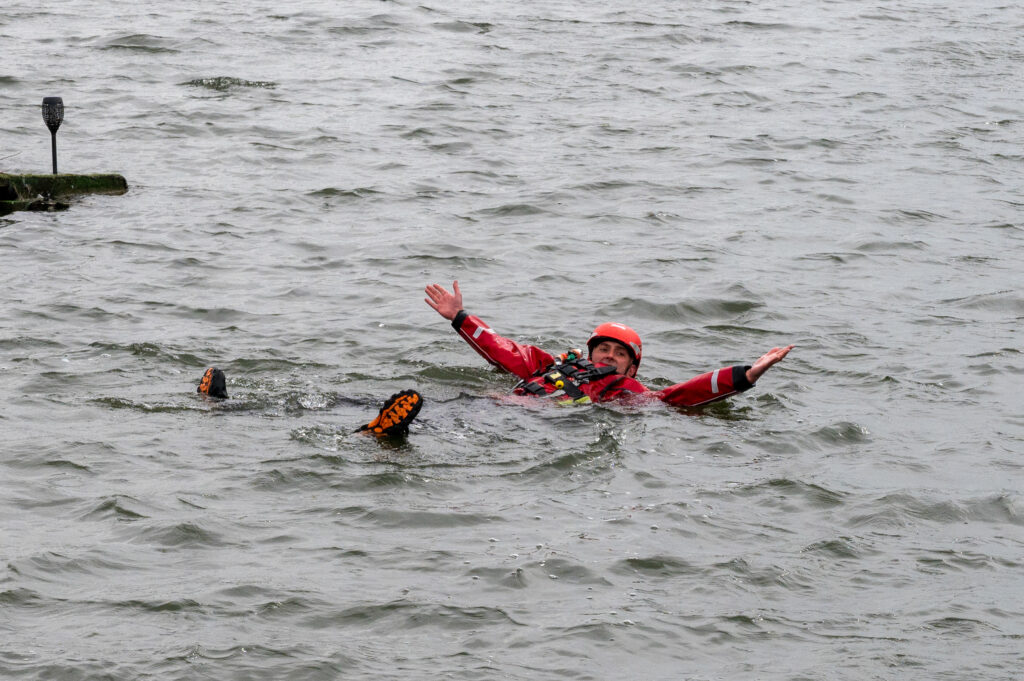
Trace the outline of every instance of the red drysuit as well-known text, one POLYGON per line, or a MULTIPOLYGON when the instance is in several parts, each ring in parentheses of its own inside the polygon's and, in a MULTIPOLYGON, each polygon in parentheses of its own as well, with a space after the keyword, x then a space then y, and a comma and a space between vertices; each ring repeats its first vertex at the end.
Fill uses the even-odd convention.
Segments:
MULTIPOLYGON (((722 399, 753 387, 746 377, 747 366, 734 366, 719 369, 658 391, 651 391, 635 379, 617 374, 604 375, 578 386, 579 390, 595 403, 618 399, 658 399, 675 406, 697 406, 722 399)), ((453 328, 482 356, 491 364, 515 375, 525 382, 541 386, 546 395, 560 390, 541 375, 555 364, 555 357, 536 346, 520 344, 498 335, 476 316, 460 311, 452 322, 453 328)), ((539 394, 540 390, 524 388, 522 383, 513 391, 519 395, 539 394)))

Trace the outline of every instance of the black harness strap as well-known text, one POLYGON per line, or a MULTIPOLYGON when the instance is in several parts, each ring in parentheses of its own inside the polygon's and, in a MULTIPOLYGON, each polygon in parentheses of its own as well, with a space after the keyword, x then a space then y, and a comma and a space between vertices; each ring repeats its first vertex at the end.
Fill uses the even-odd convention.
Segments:
POLYGON ((522 380, 514 387, 514 391, 518 391, 521 390, 534 396, 542 397, 547 394, 543 387, 537 382, 528 381, 522 380))
MULTIPOLYGON (((545 383, 555 386, 557 391, 548 393, 540 383, 529 379, 520 381, 515 387, 514 391, 521 390, 532 395, 558 397, 560 390, 573 401, 586 400, 587 396, 579 387, 592 381, 614 373, 616 368, 609 366, 595 367, 589 360, 569 355, 573 358, 566 361, 558 361, 534 373, 531 378, 543 377, 545 383)), ((612 387, 620 383, 626 377, 622 378, 601 391, 601 397, 612 387)))

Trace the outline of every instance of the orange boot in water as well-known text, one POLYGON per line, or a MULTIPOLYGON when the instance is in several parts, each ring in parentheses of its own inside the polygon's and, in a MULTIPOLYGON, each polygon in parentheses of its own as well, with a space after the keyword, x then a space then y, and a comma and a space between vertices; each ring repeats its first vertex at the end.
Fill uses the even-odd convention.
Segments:
POLYGON ((203 376, 197 389, 197 393, 207 395, 213 397, 227 399, 228 395, 226 388, 226 377, 224 372, 214 367, 207 369, 203 376))
POLYGON ((367 431, 379 436, 390 436, 403 434, 407 431, 410 424, 419 412, 423 404, 423 400, 420 394, 414 390, 405 390, 391 396, 384 404, 376 418, 359 428, 355 432, 367 431))

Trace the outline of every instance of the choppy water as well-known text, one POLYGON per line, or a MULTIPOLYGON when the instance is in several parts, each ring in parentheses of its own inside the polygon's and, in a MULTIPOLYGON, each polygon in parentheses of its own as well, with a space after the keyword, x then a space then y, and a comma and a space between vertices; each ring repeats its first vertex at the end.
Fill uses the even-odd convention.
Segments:
POLYGON ((15 679, 1018 679, 1024 658, 1024 506, 1021 320, 1024 11, 1014 2, 793 2, 630 5, 370 2, 31 3, 13 0, 0 11, 0 172, 47 172, 50 143, 38 109, 42 96, 62 95, 68 113, 58 138, 62 171, 124 173, 128 195, 84 198, 66 212, 0 216, 0 433, 0 677, 15 679), (556 350, 581 343, 598 320, 627 320, 645 337, 643 380, 659 387, 792 341, 799 347, 751 392, 698 412, 604 406, 570 410, 502 404, 510 379, 492 372, 421 299, 424 284, 460 279, 468 307, 504 334, 556 350), (406 441, 381 444, 351 433, 391 391, 416 386, 428 402, 406 441), (193 395, 204 366, 225 368, 233 400, 214 406, 193 395))

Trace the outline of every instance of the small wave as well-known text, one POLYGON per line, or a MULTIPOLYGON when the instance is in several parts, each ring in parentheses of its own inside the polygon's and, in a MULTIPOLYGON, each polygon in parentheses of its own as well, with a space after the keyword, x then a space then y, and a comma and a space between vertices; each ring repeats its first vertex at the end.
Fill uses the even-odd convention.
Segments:
POLYGON ((433 27, 443 31, 455 33, 469 33, 484 34, 489 33, 493 28, 493 24, 482 22, 450 21, 452 22, 442 22, 434 23, 433 27))
MULTIPOLYGON (((340 425, 318 425, 301 427, 292 430, 289 435, 293 441, 312 446, 333 454, 313 454, 310 459, 320 459, 335 467, 357 459, 350 454, 354 442, 373 443, 372 458, 376 463, 390 460, 393 453, 399 459, 393 463, 402 464, 402 455, 410 451, 412 437, 424 427, 422 421, 413 423, 408 433, 379 440, 353 432, 356 425, 366 423, 371 414, 364 413, 340 425), (335 454, 343 449, 347 449, 345 457, 335 454)), ((342 483, 332 482, 329 487, 336 491, 359 491, 380 487, 396 486, 407 487, 418 486, 424 482, 419 476, 393 471, 368 475, 345 477, 342 483)))
POLYGON ((238 584, 219 589, 216 593, 217 597, 222 600, 235 602, 243 600, 250 601, 260 601, 280 599, 286 598, 285 592, 260 584, 238 584))
POLYGON ((501 217, 513 217, 530 216, 546 214, 550 212, 533 204, 525 203, 515 203, 513 204, 506 204, 499 206, 476 211, 476 214, 481 215, 501 217))
POLYGON ((390 33, 394 31, 392 27, 383 25, 379 26, 367 26, 337 26, 328 28, 327 33, 338 36, 364 36, 383 33, 390 33))
POLYGON ((1024 354, 1024 351, 1017 348, 1006 347, 998 350, 977 353, 968 355, 966 356, 973 359, 990 358, 1018 359, 1014 355, 1019 355, 1024 354))
POLYGON ((56 468, 67 469, 78 472, 91 472, 92 470, 89 466, 64 459, 56 459, 52 460, 44 461, 44 465, 56 468))
POLYGON ((167 38, 146 34, 134 34, 119 36, 108 40, 99 48, 103 50, 129 50, 155 54, 164 53, 176 53, 180 51, 177 47, 172 47, 173 42, 167 38))
POLYGON ((190 353, 172 350, 153 342, 143 341, 126 343, 94 342, 88 346, 105 354, 125 353, 133 357, 140 357, 151 358, 163 361, 188 365, 194 367, 203 367, 207 366, 204 359, 190 353))
POLYGON ((928 249, 928 244, 922 241, 868 241, 855 246, 855 250, 864 253, 889 253, 893 251, 904 250, 911 250, 920 251, 928 249))
POLYGON ((970 570, 1017 569, 1021 567, 1021 562, 965 551, 944 549, 929 551, 925 555, 917 557, 917 566, 921 571, 930 573, 953 572, 962 572, 970 570))
POLYGON ((856 560, 864 557, 867 552, 855 539, 848 537, 839 537, 829 540, 822 540, 811 544, 805 547, 802 552, 806 554, 813 554, 836 560, 847 559, 856 560))
POLYGON ((529 564, 524 568, 528 572, 535 572, 542 575, 548 579, 552 579, 574 584, 592 584, 606 586, 610 585, 609 581, 584 565, 577 562, 562 558, 548 558, 544 560, 529 564))
POLYGON ((512 624, 522 626, 501 608, 481 606, 477 607, 464 607, 425 603, 416 603, 402 600, 381 604, 368 604, 351 607, 333 614, 312 616, 304 620, 300 625, 315 629, 332 629, 342 626, 352 626, 362 629, 368 626, 376 626, 388 631, 421 628, 425 626, 432 626, 444 630, 475 630, 481 627, 512 624))
POLYGON ((730 299, 719 298, 691 299, 685 302, 671 302, 663 303, 624 297, 600 311, 609 314, 628 314, 634 317, 639 316, 645 318, 665 320, 675 320, 684 319, 691 323, 711 319, 740 315, 765 306, 756 300, 752 293, 749 298, 741 297, 730 299))
POLYGON ((0 591, 0 605, 11 606, 17 608, 36 606, 45 600, 39 593, 26 588, 17 588, 3 591, 0 591))
POLYGON ((81 516, 82 520, 115 519, 121 521, 134 521, 148 517, 143 514, 132 510, 122 501, 120 497, 113 497, 104 500, 81 516))
POLYGON ((811 434, 812 438, 820 442, 830 445, 856 443, 863 443, 871 441, 870 432, 863 426, 853 422, 843 421, 821 428, 811 434))
POLYGON ((249 484, 255 489, 278 492, 309 491, 330 489, 334 475, 330 473, 324 473, 308 470, 284 470, 276 468, 261 473, 252 477, 249 484))
POLYGON ((315 385, 296 386, 296 381, 288 378, 267 380, 246 378, 233 379, 229 373, 227 386, 230 398, 226 400, 211 400, 195 393, 199 378, 189 382, 188 388, 184 390, 182 401, 169 403, 138 402, 118 397, 97 398, 96 402, 118 409, 134 409, 149 412, 158 412, 204 411, 237 413, 243 411, 260 411, 270 414, 298 415, 313 411, 324 411, 335 407, 341 399, 336 393, 320 391, 315 385))
POLYGON ((484 514, 451 512, 445 513, 418 511, 407 511, 388 508, 378 508, 368 510, 357 519, 360 524, 367 524, 378 527, 402 529, 403 528, 441 528, 468 527, 493 524, 504 520, 499 516, 484 514))
POLYGON ((570 471, 600 455, 583 452, 573 452, 557 456, 550 460, 531 466, 525 470, 512 473, 505 473, 506 477, 518 477, 535 478, 539 476, 543 478, 552 477, 561 477, 566 471, 570 471))
POLYGON ((233 89, 240 88, 250 88, 273 89, 277 87, 277 83, 270 81, 251 81, 235 77, 220 76, 194 79, 181 84, 186 86, 202 88, 222 92, 227 92, 233 89))
POLYGON ((125 398, 115 397, 100 397, 91 399, 92 403, 105 406, 111 409, 121 410, 119 409, 132 410, 147 413, 177 413, 201 408, 200 404, 190 405, 186 405, 174 403, 161 403, 139 402, 125 398))
MULTIPOLYGON (((711 69, 705 65, 700 65, 687 63, 670 66, 667 70, 671 72, 695 76, 716 76, 720 75, 719 70, 711 69)), ((686 42, 693 42, 691 40, 686 42)))
POLYGON ((363 35, 378 32, 393 32, 402 28, 407 23, 403 17, 395 14, 380 13, 369 16, 345 26, 334 26, 327 29, 329 33, 344 35, 363 35))
MULTIPOLYGON (((237 371, 241 377, 251 374, 265 373, 272 375, 276 375, 293 371, 311 371, 322 370, 332 368, 327 365, 315 362, 304 362, 275 357, 264 357, 258 358, 242 357, 225 362, 222 367, 228 374, 230 380, 233 371, 237 371)), ((240 384, 249 387, 270 387, 276 384, 272 382, 262 383, 240 378, 240 384)))
POLYGON ((620 574, 639 574, 660 577, 668 577, 682 575, 691 575, 699 573, 701 569, 682 559, 663 555, 657 555, 644 558, 630 558, 619 562, 611 570, 620 574))
MULTIPOLYGON (((164 663, 182 661, 186 662, 194 669, 196 664, 205 660, 219 661, 242 660, 248 665, 257 665, 261 659, 267 664, 282 660, 286 662, 293 663, 296 658, 302 658, 302 652, 292 649, 277 649, 259 645, 246 644, 224 648, 210 648, 203 646, 192 646, 183 656, 167 658, 164 663)), ((253 668, 244 673, 238 678, 253 678, 253 668)), ((255 676, 264 676, 265 669, 260 665, 261 672, 255 676)))
POLYGON ((969 637, 973 638, 986 631, 993 632, 998 632, 999 628, 993 625, 983 621, 965 618, 953 617, 946 617, 927 622, 926 626, 940 631, 945 635, 953 635, 959 637, 969 637))
POLYGON ((941 301, 941 305, 950 305, 966 309, 981 310, 993 310, 1001 312, 1015 313, 1019 315, 1024 314, 1024 298, 1017 291, 1006 290, 974 295, 961 298, 948 299, 941 301))
POLYGON ((359 199, 363 199, 381 195, 382 191, 367 187, 358 187, 350 189, 343 189, 331 187, 327 187, 322 189, 311 191, 305 195, 316 198, 359 199))
MULTIPOLYGON (((725 22, 724 25, 732 27, 751 28, 750 29, 771 31, 780 30, 793 30, 797 29, 806 30, 810 27, 803 27, 785 23, 781 23, 759 22, 747 20, 733 20, 725 22)), ((818 29, 810 29, 816 32, 818 29)))
POLYGON ((812 253, 799 256, 796 256, 795 260, 825 261, 829 261, 840 264, 848 264, 853 260, 862 260, 868 256, 863 255, 865 254, 844 252, 840 253, 836 252, 824 252, 820 253, 812 253))
POLYGON ((967 522, 1005 523, 1017 526, 1024 526, 1024 513, 1017 495, 1001 494, 963 501, 956 501, 947 499, 935 500, 920 497, 908 492, 895 492, 873 500, 869 504, 869 511, 852 515, 847 523, 854 527, 903 527, 923 520, 948 525, 957 525, 967 522))
POLYGON ((815 196, 824 202, 848 206, 856 205, 855 201, 838 195, 832 194, 820 193, 815 196))
POLYGON ((716 571, 724 570, 735 574, 741 578, 745 584, 760 587, 780 586, 789 591, 810 591, 814 590, 814 584, 804 575, 782 566, 772 565, 756 567, 742 558, 737 558, 714 565, 716 571))
POLYGON ((151 601, 133 600, 113 602, 106 605, 115 609, 121 609, 131 611, 135 613, 159 613, 163 612, 180 613, 204 613, 207 609, 198 602, 188 598, 168 601, 151 601))
POLYGON ((631 190, 637 186, 637 183, 624 180, 606 180, 604 181, 598 181, 582 184, 575 185, 569 188, 574 191, 597 192, 604 193, 615 190, 623 189, 624 190, 631 190))
POLYGON ((479 579, 484 583, 502 589, 524 589, 530 587, 530 580, 524 568, 518 567, 510 571, 506 568, 485 568, 477 567, 469 570, 466 574, 475 580, 479 579))
POLYGON ((428 149, 435 152, 454 154, 467 152, 473 150, 473 144, 465 142, 448 142, 446 143, 433 144, 428 145, 428 149))
POLYGON ((100 575, 134 569, 138 566, 125 561, 116 560, 95 551, 82 555, 64 555, 51 550, 31 557, 12 560, 9 566, 12 570, 23 577, 28 576, 36 580, 66 583, 74 579, 73 575, 100 575))
MULTIPOLYGON (((610 430, 602 429, 596 440, 590 443, 581 451, 573 451, 558 455, 531 466, 524 470, 513 473, 506 473, 504 477, 520 477, 526 479, 561 477, 568 471, 574 471, 581 468, 592 473, 599 473, 607 470, 614 466, 621 449, 621 436, 610 430)), ((542 418, 549 416, 561 421, 562 415, 555 412, 548 414, 542 413, 538 414, 542 418)), ((589 413, 582 415, 588 423, 592 422, 593 414, 589 413)))
POLYGON ((167 526, 154 526, 146 527, 132 539, 136 542, 175 548, 198 548, 223 547, 231 545, 224 540, 221 534, 205 528, 195 523, 186 522, 167 526))
POLYGON ((844 504, 847 497, 846 493, 834 491, 819 485, 786 478, 775 478, 768 480, 744 485, 724 491, 706 492, 705 495, 715 495, 759 498, 759 503, 769 507, 779 507, 785 509, 794 509, 799 501, 812 508, 832 508, 844 504))
POLYGON ((910 14, 906 16, 901 12, 894 11, 891 13, 875 13, 880 8, 872 8, 873 11, 860 14, 858 18, 876 21, 887 21, 891 22, 904 23, 909 20, 913 20, 914 15, 910 14))
POLYGON ((252 609, 260 618, 291 618, 300 614, 305 614, 317 609, 324 607, 324 603, 317 600, 297 597, 289 597, 278 600, 274 600, 258 604, 252 609))
POLYGON ((887 221, 897 224, 910 222, 923 223, 947 222, 949 217, 923 210, 911 210, 901 209, 888 214, 892 217, 887 221))
POLYGON ((0 338, 0 349, 8 351, 17 351, 20 353, 27 353, 31 350, 56 350, 64 347, 63 344, 50 338, 18 336, 7 338, 0 338))

